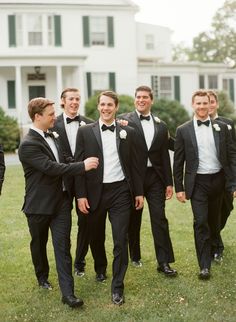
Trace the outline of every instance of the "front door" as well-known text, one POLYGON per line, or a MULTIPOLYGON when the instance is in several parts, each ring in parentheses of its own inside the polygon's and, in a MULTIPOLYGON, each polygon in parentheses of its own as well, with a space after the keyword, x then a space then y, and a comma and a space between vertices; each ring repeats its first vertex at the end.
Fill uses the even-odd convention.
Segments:
POLYGON ((29 100, 30 100, 36 97, 45 97, 45 86, 29 86, 29 100))

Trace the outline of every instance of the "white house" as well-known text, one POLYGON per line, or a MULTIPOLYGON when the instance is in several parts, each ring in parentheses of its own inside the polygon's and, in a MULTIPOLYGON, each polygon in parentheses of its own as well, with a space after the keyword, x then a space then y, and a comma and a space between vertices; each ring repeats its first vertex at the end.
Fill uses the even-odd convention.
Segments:
POLYGON ((171 36, 172 32, 169 28, 136 22, 135 18, 138 8, 134 2, 127 0, 44 0, 4 1, 0 0, 0 105, 8 115, 16 116, 23 129, 29 122, 27 111, 27 104, 30 99, 37 96, 44 96, 55 100, 59 113, 59 99, 61 91, 66 87, 78 87, 81 92, 82 101, 81 108, 82 114, 86 99, 96 92, 106 89, 112 89, 121 94, 133 95, 136 87, 142 84, 152 86, 156 98, 165 97, 179 100, 188 110, 192 92, 200 87, 223 89, 229 92, 231 98, 234 102, 236 72, 232 69, 227 69, 224 64, 181 63, 175 63, 171 61, 171 36))

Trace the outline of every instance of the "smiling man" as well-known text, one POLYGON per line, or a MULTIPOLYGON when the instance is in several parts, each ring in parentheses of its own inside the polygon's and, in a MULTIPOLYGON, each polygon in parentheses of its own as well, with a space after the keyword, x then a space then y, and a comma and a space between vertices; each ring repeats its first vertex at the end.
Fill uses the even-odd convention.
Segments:
POLYGON ((90 234, 90 244, 95 263, 96 279, 99 282, 105 281, 106 277, 107 262, 105 248, 105 235, 106 217, 108 213, 112 228, 113 243, 114 243, 113 253, 114 257, 112 266, 113 276, 111 288, 112 300, 115 305, 120 305, 124 303, 124 279, 128 264, 128 245, 127 236, 130 214, 130 209, 132 206, 140 210, 143 206, 143 190, 136 146, 135 131, 128 126, 123 127, 115 121, 115 117, 118 110, 118 98, 115 92, 109 91, 104 91, 98 97, 98 109, 100 116, 99 120, 94 123, 82 127, 78 130, 75 159, 79 161, 86 156, 95 155, 99 160, 99 165, 96 171, 92 171, 89 175, 78 176, 76 179, 77 185, 78 206, 80 210, 88 219, 90 234))
POLYGON ((199 90, 194 93, 192 97, 192 106, 194 113, 193 120, 189 121, 177 128, 176 137, 173 169, 176 194, 178 200, 183 203, 190 198, 194 221, 194 232, 195 244, 198 262, 200 268, 199 279, 209 279, 211 266, 212 254, 217 246, 217 238, 219 231, 220 211, 225 184, 228 190, 235 194, 236 184, 235 176, 236 172, 236 150, 231 140, 227 125, 216 120, 211 121, 209 116, 210 98, 207 91, 199 90))

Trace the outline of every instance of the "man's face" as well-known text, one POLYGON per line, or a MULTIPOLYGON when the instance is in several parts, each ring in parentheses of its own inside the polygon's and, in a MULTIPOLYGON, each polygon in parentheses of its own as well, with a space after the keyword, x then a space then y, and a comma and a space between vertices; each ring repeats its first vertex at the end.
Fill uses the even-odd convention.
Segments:
POLYGON ((64 97, 61 99, 61 103, 64 104, 64 108, 66 115, 73 118, 74 117, 78 114, 78 112, 80 104, 80 96, 79 92, 76 92, 72 91, 70 92, 66 92, 64 97))
POLYGON ((103 95, 100 98, 98 105, 98 110, 100 114, 100 117, 101 121, 108 125, 112 123, 114 121, 116 113, 118 109, 118 106, 115 105, 115 102, 113 98, 103 95))
POLYGON ((192 104, 192 107, 194 111, 194 113, 197 119, 203 120, 207 119, 207 118, 209 114, 209 106, 210 108, 209 97, 207 96, 195 96, 194 100, 192 104))
POLYGON ((218 107, 219 107, 219 105, 215 97, 213 96, 215 95, 210 95, 210 102, 209 113, 210 117, 214 118, 216 116, 218 107))
POLYGON ((134 102, 135 107, 141 114, 145 115, 150 113, 151 107, 153 103, 153 101, 150 97, 149 92, 145 91, 138 91, 136 94, 134 102))
POLYGON ((54 105, 48 105, 44 110, 42 115, 38 114, 35 115, 35 122, 38 128, 39 128, 44 131, 47 131, 48 129, 53 127, 55 122, 56 118, 55 112, 54 105))

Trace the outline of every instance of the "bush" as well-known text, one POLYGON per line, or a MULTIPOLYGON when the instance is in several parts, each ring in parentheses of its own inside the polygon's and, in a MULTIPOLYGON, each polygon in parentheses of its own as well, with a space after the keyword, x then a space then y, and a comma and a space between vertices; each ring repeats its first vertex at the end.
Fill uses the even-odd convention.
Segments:
MULTIPOLYGON (((85 106, 85 110, 86 116, 94 120, 97 120, 99 117, 99 113, 97 109, 97 95, 94 95, 86 102, 85 106)), ((119 107, 118 114, 120 114, 132 111, 134 110, 134 100, 131 96, 125 95, 119 95, 119 107)))
POLYGON ((6 115, 2 108, 0 106, 0 142, 3 146, 4 150, 4 152, 13 152, 18 147, 20 140, 20 132, 17 121, 15 118, 6 115))
POLYGON ((156 101, 155 100, 152 109, 153 114, 160 118, 160 119, 166 123, 169 130, 171 136, 174 137, 175 135, 176 129, 177 127, 190 119, 188 112, 185 109, 178 101, 172 101, 164 99, 160 99, 156 101))
POLYGON ((223 91, 222 91, 218 93, 219 107, 218 113, 219 115, 233 120, 234 122, 235 125, 236 123, 236 116, 233 102, 229 99, 229 97, 227 93, 223 91))

